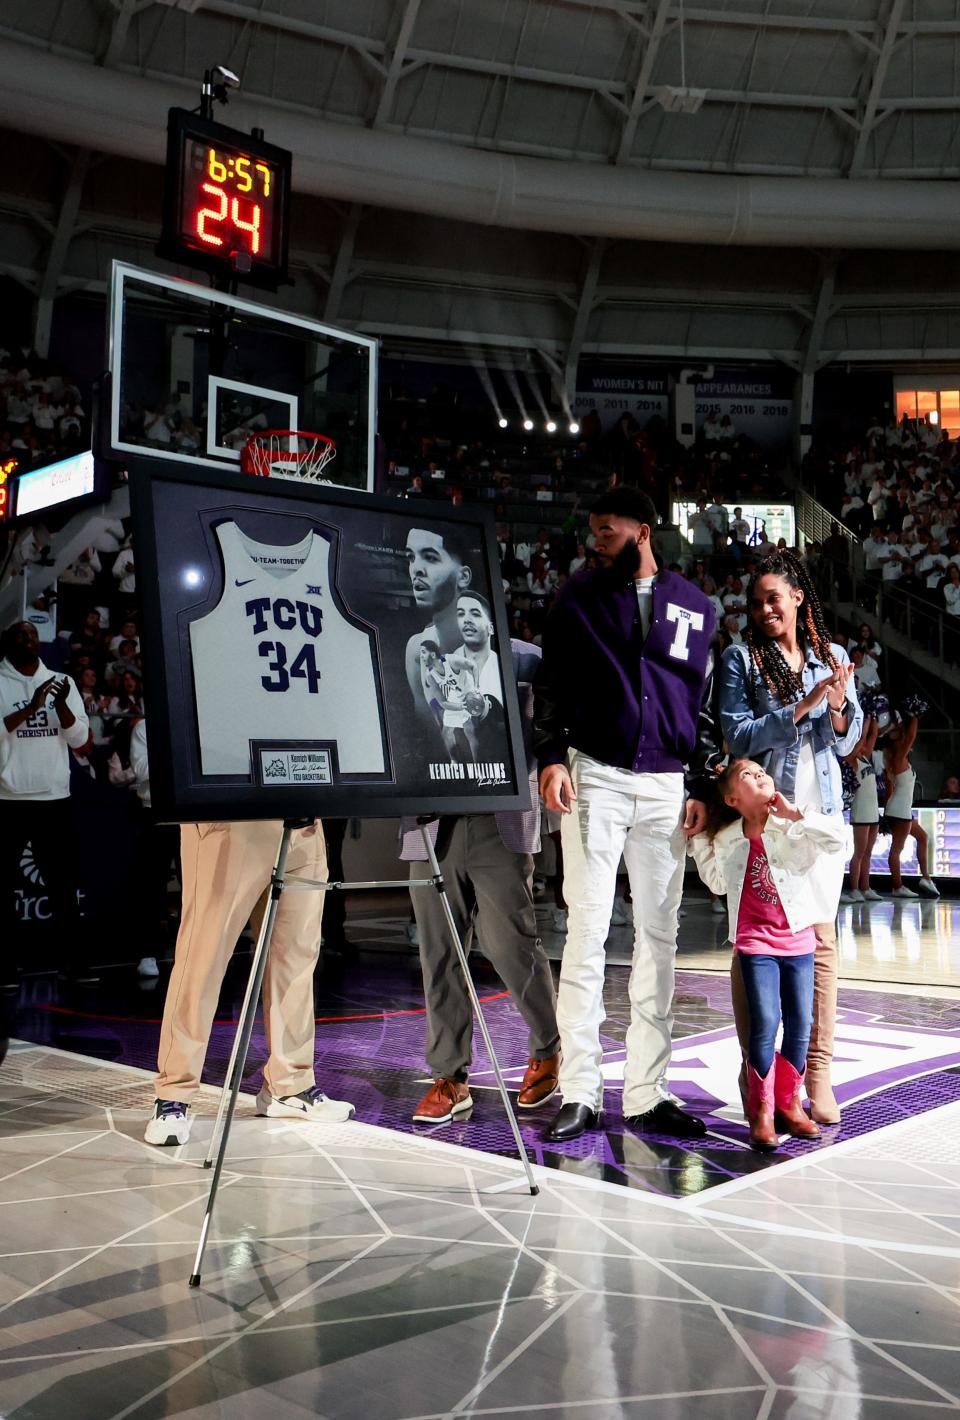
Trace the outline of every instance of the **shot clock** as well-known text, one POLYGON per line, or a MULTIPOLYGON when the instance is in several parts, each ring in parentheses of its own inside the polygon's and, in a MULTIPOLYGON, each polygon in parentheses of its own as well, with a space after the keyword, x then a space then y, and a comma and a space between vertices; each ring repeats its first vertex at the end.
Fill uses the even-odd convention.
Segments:
POLYGON ((255 136, 250 136, 182 109, 169 110, 163 234, 157 249, 160 256, 225 277, 239 279, 274 290, 287 279, 291 154, 255 136))

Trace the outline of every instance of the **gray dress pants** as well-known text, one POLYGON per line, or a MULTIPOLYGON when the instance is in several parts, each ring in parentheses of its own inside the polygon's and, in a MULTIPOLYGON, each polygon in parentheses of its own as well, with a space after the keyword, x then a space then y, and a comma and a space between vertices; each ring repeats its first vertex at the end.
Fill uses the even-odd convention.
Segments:
MULTIPOLYGON (((555 993, 550 967, 538 935, 532 891, 532 856, 512 851, 503 845, 493 814, 441 819, 437 850, 453 915, 467 951, 475 922, 484 952, 502 979, 529 1029, 529 1056, 540 1060, 559 1051, 555 993)), ((438 893, 419 888, 410 894, 418 927, 428 1023, 427 1064, 434 1077, 466 1078, 470 1061, 474 1016, 438 893)), ((413 862, 410 866, 411 881, 432 877, 429 862, 413 862)))

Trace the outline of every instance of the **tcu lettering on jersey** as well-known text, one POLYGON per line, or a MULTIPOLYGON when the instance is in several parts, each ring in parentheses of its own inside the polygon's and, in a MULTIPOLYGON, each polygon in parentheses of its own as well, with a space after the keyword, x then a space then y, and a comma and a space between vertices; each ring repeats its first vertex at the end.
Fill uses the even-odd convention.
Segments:
POLYGON ((667 621, 674 623, 676 628, 673 642, 668 649, 668 654, 672 657, 685 661, 689 659, 688 637, 691 630, 702 631, 704 627, 704 614, 673 603, 668 603, 665 614, 667 621))
MULTIPOLYGON (((310 641, 291 647, 287 641, 265 640, 257 642, 258 655, 268 660, 268 674, 261 677, 261 684, 267 692, 283 693, 290 688, 291 679, 304 679, 308 693, 318 694, 321 674, 317 664, 315 647, 310 641)), ((298 628, 313 639, 322 633, 323 609, 298 599, 259 597, 245 602, 245 613, 252 621, 253 635, 259 636, 268 631, 271 625, 285 634, 298 628)))

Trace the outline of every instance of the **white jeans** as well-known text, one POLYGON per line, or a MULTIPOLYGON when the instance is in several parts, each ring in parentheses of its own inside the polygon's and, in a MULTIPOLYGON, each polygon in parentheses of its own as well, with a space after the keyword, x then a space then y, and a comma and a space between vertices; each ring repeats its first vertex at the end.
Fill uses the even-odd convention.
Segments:
POLYGON ((605 952, 621 853, 626 861, 632 895, 635 930, 634 955, 629 984, 630 1022, 627 1034, 622 1107, 625 1115, 643 1114, 667 1096, 663 1081, 670 1058, 678 909, 683 887, 685 841, 682 829, 684 789, 682 773, 631 773, 596 761, 578 751, 571 751, 567 764, 578 796, 561 827, 568 920, 557 1005, 563 1057, 559 1080, 564 1102, 600 1109, 603 1098, 600 1028, 605 1018, 603 1003, 605 952))

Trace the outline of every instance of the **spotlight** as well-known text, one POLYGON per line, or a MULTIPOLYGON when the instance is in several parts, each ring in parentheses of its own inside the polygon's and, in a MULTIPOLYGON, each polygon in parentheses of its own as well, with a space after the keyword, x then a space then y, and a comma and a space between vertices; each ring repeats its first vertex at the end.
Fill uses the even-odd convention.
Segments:
POLYGON ((203 580, 203 576, 199 569, 192 567, 188 567, 182 572, 181 579, 184 586, 192 588, 200 586, 203 580))
POLYGON ((501 429, 506 429, 508 426, 508 419, 501 417, 498 420, 498 427, 501 429))
POLYGON ((523 422, 523 429, 527 432, 532 432, 534 428, 534 424, 532 420, 526 417, 523 422))
POLYGON ((571 421, 569 425, 569 433, 572 435, 578 435, 580 432, 580 424, 576 421, 571 421))
POLYGON ((552 434, 556 432, 557 426, 554 420, 548 420, 545 425, 545 429, 548 434, 552 434))

